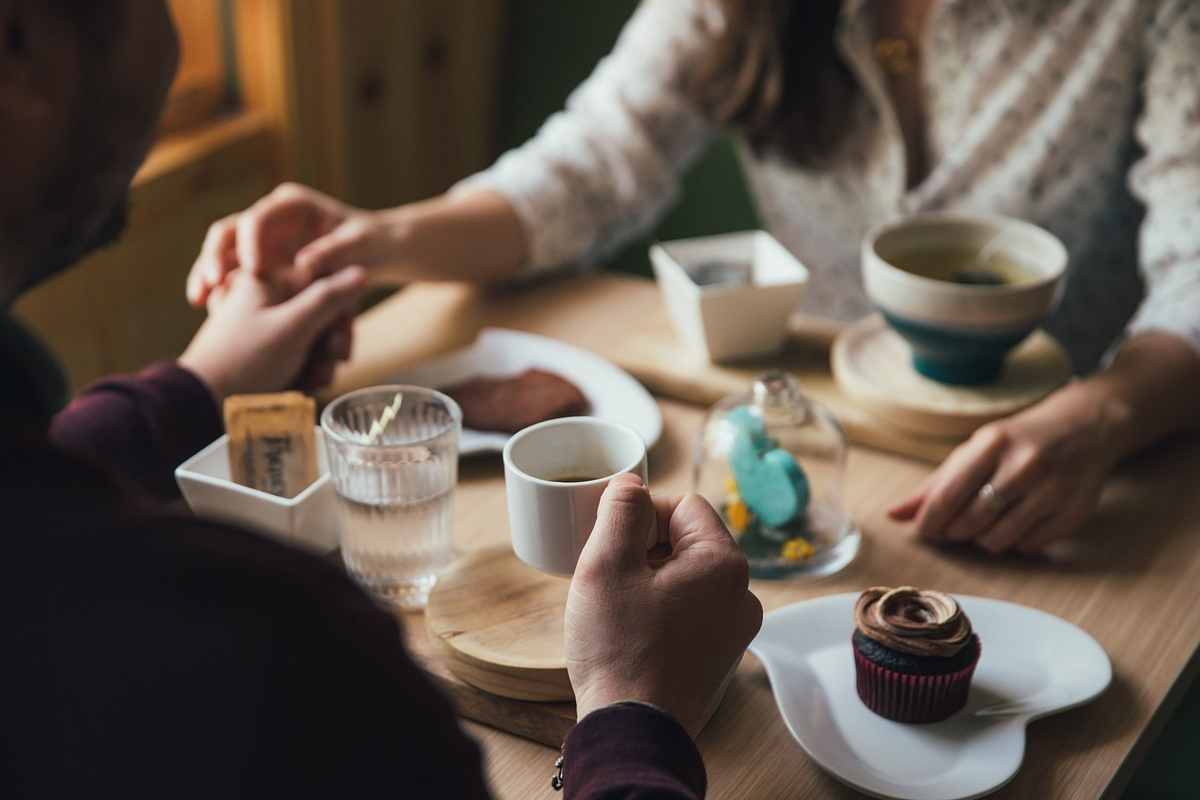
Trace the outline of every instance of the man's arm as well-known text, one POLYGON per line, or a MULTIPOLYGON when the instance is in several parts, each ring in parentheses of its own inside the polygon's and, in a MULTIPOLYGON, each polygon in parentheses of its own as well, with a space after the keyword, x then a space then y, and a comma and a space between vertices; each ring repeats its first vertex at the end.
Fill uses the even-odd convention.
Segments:
POLYGON ((210 315, 178 362, 159 363, 136 375, 105 379, 90 387, 52 421, 49 437, 58 448, 106 469, 114 478, 159 498, 175 497, 173 468, 222 434, 220 403, 227 395, 276 391, 296 385, 323 385, 331 380, 334 363, 349 356, 350 342, 345 322, 351 318, 366 277, 361 270, 349 269, 311 284, 296 293, 236 272, 210 301, 210 315))
POLYGON ((672 717, 650 706, 638 703, 619 703, 591 712, 573 729, 563 746, 563 780, 566 797, 576 800, 637 800, 653 798, 657 800, 697 800, 704 797, 706 789, 706 773, 700 754, 685 729, 672 717))
POLYGON ((214 398, 203 381, 188 370, 172 362, 163 362, 150 367, 138 374, 106 378, 88 388, 52 420, 49 435, 52 442, 59 449, 103 467, 117 478, 161 498, 173 497, 177 492, 172 473, 175 466, 221 435, 222 424, 214 398))

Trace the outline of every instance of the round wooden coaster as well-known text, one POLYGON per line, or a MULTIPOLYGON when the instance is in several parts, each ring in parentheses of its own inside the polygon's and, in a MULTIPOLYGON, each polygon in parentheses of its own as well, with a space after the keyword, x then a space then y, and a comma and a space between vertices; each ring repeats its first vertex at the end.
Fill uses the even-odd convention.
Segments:
POLYGON ((537 701, 565 701, 574 699, 566 671, 563 618, 570 579, 545 574, 520 562, 508 546, 477 551, 456 562, 439 579, 429 597, 426 613, 427 628, 447 659, 447 666, 462 680, 485 691, 505 697, 537 701))
POLYGON ((917 373, 911 364, 911 352, 905 341, 876 314, 846 329, 836 340, 832 352, 833 373, 841 390, 877 418, 897 428, 920 435, 947 438, 965 437, 987 422, 1008 416, 1037 402, 1069 380, 1071 373, 1069 358, 1060 344, 1044 331, 1036 331, 1009 355, 1002 374, 994 383, 978 386, 954 386, 938 383, 917 373))

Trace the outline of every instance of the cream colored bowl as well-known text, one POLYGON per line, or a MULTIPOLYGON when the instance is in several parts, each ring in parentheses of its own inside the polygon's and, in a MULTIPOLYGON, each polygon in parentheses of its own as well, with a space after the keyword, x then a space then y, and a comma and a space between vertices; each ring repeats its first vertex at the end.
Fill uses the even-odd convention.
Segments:
POLYGON ((1065 246, 1052 234, 1028 222, 1007 217, 954 214, 919 215, 877 227, 868 234, 862 244, 862 272, 867 295, 891 325, 912 346, 914 367, 925 376, 949 384, 979 384, 994 380, 1002 368, 1006 354, 1036 329, 1060 300, 1068 257, 1065 246), (966 285, 917 275, 894 266, 893 261, 911 253, 949 248, 982 250, 990 242, 1032 274, 1020 283, 996 286, 966 285))

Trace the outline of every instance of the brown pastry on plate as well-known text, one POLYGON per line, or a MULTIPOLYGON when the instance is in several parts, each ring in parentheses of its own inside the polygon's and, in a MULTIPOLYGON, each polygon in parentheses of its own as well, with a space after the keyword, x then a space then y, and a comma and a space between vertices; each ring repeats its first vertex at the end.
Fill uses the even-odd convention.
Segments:
POLYGON ((575 385, 558 375, 541 369, 529 369, 516 375, 501 377, 479 377, 441 389, 458 403, 462 410, 464 427, 475 430, 514 433, 536 423, 557 418, 585 414, 588 410, 588 401, 575 385))

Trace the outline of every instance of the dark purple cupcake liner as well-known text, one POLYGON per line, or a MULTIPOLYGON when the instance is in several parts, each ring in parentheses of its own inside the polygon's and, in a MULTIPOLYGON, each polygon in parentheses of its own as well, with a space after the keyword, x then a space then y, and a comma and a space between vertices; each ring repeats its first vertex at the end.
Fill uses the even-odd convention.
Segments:
POLYGON ((883 717, 903 723, 930 723, 944 720, 963 708, 967 702, 970 684, 981 654, 978 638, 975 636, 976 656, 968 666, 955 672, 937 675, 924 675, 903 673, 877 665, 853 647, 856 669, 856 687, 859 696, 868 708, 883 717))

